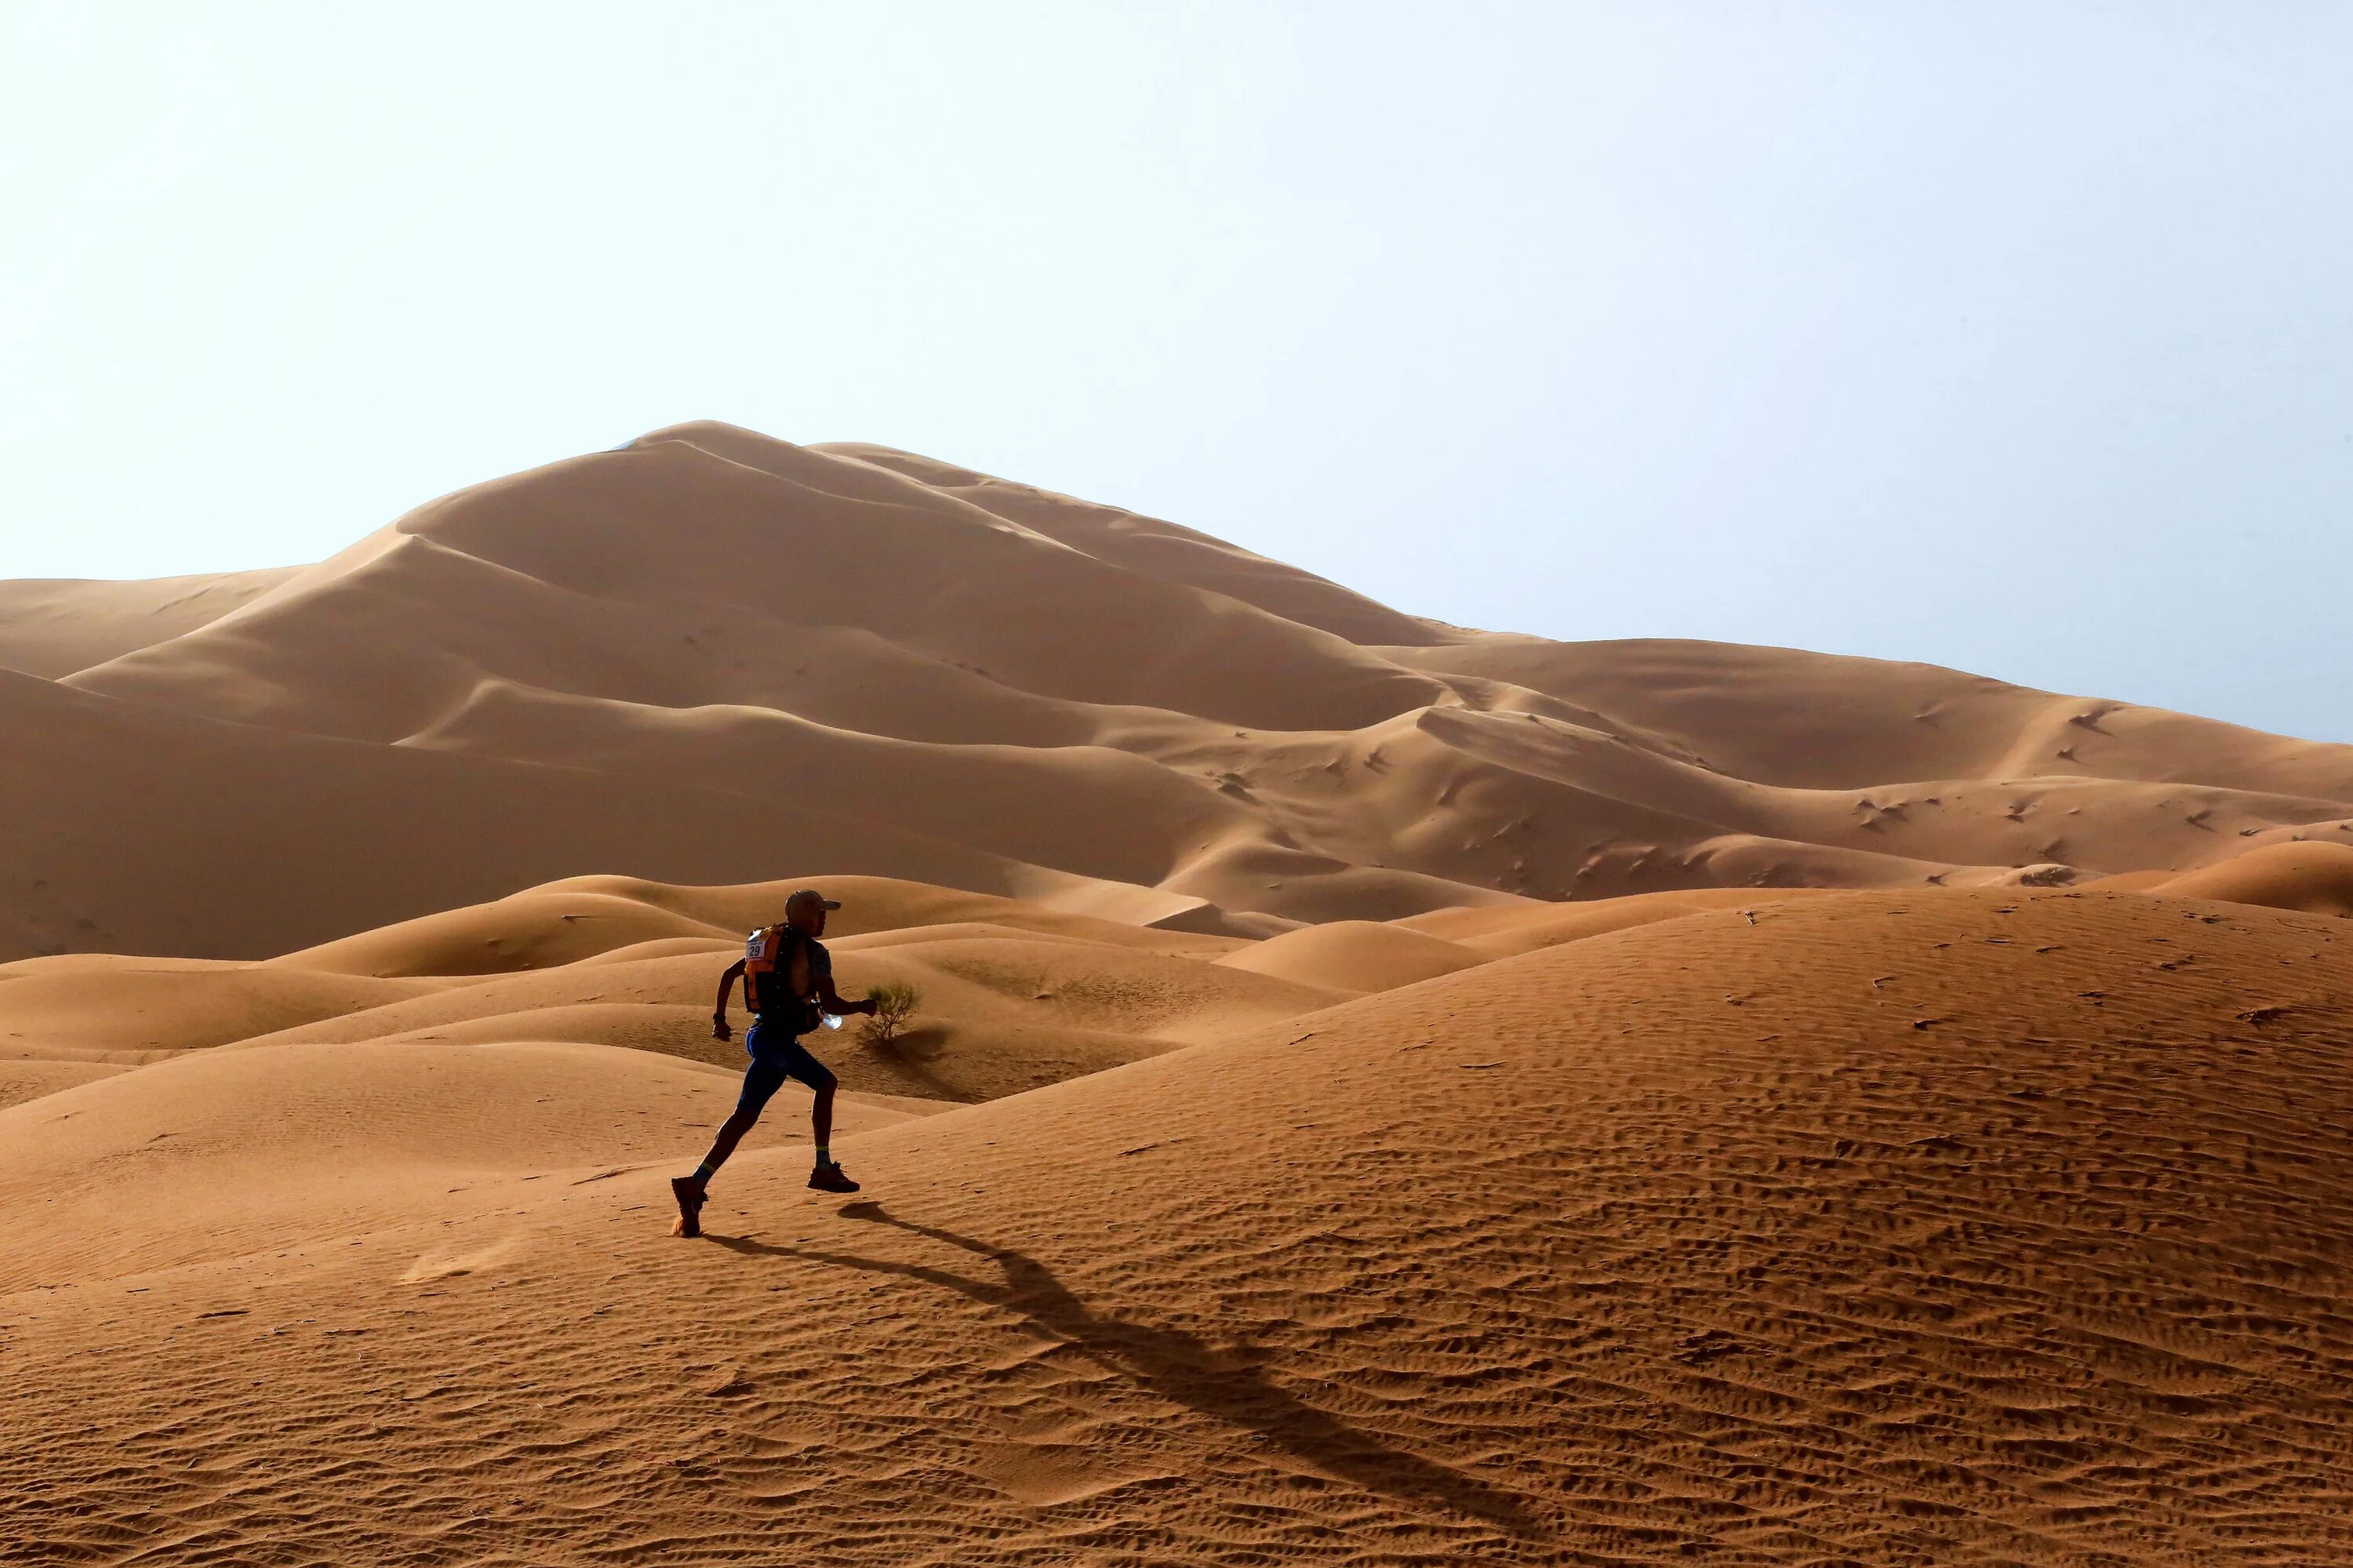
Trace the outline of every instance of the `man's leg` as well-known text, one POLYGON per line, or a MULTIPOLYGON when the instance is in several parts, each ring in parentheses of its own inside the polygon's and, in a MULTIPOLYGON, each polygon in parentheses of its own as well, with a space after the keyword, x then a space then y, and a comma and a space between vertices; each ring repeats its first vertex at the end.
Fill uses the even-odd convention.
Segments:
POLYGON ((815 1095, 812 1109, 813 1132, 816 1145, 813 1169, 807 1185, 814 1190, 842 1193, 856 1192, 860 1189, 831 1158, 829 1147, 833 1106, 838 1082, 830 1072, 819 1066, 823 1078, 813 1086, 815 1095))
POLYGON ((710 1178, 730 1157, 758 1119, 760 1109, 739 1103, 738 1107, 719 1128, 710 1147, 693 1178, 699 1185, 707 1186, 710 1178))
POLYGON ((701 1234, 699 1216, 712 1175, 730 1158, 787 1075, 786 1063, 755 1057, 747 1070, 738 1106, 721 1126, 700 1167, 689 1176, 672 1179, 671 1184, 681 1214, 674 1230, 675 1234, 691 1237, 701 1234))
POLYGON ((815 1147, 813 1169, 808 1184, 814 1190, 843 1193, 860 1191, 858 1184, 848 1178, 831 1157, 829 1144, 838 1078, 796 1040, 789 1048, 778 1054, 786 1071, 813 1091, 812 1127, 815 1147))

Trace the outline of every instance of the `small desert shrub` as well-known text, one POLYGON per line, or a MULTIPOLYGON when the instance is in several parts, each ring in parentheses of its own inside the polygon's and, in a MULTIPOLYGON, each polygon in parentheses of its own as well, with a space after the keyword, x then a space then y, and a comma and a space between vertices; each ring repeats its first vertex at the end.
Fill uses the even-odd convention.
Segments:
POLYGON ((898 982, 885 982, 870 988, 869 995, 877 1004, 876 1013, 861 1022, 860 1041, 869 1045, 885 1045, 892 1041, 921 1002, 921 991, 914 985, 898 982))

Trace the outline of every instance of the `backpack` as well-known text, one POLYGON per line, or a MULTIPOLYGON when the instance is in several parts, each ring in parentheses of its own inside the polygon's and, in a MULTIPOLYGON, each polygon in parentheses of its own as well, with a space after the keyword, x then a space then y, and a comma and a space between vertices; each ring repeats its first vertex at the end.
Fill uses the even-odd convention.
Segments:
POLYGON ((747 1007, 765 1017, 774 1006, 779 1020, 797 1033, 807 1033, 816 1022, 816 1003, 795 994, 790 989, 789 964, 800 937, 787 925, 765 926, 747 934, 744 976, 747 1007), (781 989, 772 996, 768 988, 772 984, 781 989), (798 1004, 797 1011, 787 1005, 787 999, 798 1004))

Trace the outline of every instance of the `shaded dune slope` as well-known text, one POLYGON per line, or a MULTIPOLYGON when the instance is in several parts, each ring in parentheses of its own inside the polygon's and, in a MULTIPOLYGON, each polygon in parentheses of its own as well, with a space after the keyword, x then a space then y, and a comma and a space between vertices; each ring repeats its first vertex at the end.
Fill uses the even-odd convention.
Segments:
MULTIPOLYGON (((2353 1552, 2353 1462, 2339 1428, 2353 1386, 2345 1259, 2353 1256, 2353 1154, 2333 1131, 2353 1110, 2345 928, 2308 914, 2095 891, 1842 893, 1690 915, 1526 954, 1045 1090, 862 1133, 844 1152, 878 1183, 861 1202, 813 1202, 789 1153, 748 1154, 718 1192, 704 1243, 661 1236, 659 1171, 622 1175, 317 1243, 0 1297, 20 1372, 0 1393, 0 1485, 25 1531, 87 1556, 136 1535, 154 1563, 219 1561, 271 1540, 338 1560, 1374 1563, 1436 1562, 2316 1563, 2353 1552)), ((11 1202, 0 1237, 38 1245, 38 1208, 11 1202)), ((0 1112, 19 1119, 121 1079, 0 1112)))
MULTIPOLYGON (((0 811, 20 830, 0 836, 0 958, 82 950, 256 959, 604 864, 685 882, 733 881, 750 866, 786 871, 760 826, 774 805, 670 777, 621 779, 584 769, 383 746, 216 720, 0 672, 0 722, 12 742, 0 779, 0 811)), ((1154 920, 1203 908, 1198 897, 1099 882, 912 833, 884 819, 856 814, 860 801, 794 802, 782 841, 830 865, 888 864, 908 876, 1154 920)))

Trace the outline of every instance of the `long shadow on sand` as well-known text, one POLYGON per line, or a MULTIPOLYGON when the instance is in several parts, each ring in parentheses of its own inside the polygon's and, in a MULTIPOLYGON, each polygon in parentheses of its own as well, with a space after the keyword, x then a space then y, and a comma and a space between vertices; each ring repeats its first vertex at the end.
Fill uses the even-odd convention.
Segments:
POLYGON ((709 1239, 743 1255, 797 1259, 917 1279, 957 1291, 986 1305, 1019 1313, 1032 1329, 1070 1344, 1102 1365, 1165 1397, 1222 1421, 1258 1432, 1300 1458, 1366 1489, 1416 1507, 1435 1505, 1485 1520, 1519 1536, 1544 1534, 1522 1497, 1416 1455, 1388 1446, 1275 1386, 1240 1353, 1219 1350, 1190 1333, 1101 1315, 1070 1291, 1050 1270, 1026 1255, 890 1214, 877 1202, 860 1202, 840 1210, 844 1217, 889 1226, 948 1245, 994 1262, 1005 1272, 1003 1284, 976 1280, 931 1266, 717 1235, 709 1239))

